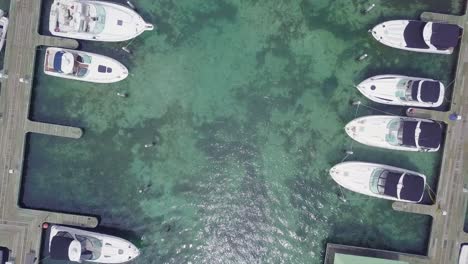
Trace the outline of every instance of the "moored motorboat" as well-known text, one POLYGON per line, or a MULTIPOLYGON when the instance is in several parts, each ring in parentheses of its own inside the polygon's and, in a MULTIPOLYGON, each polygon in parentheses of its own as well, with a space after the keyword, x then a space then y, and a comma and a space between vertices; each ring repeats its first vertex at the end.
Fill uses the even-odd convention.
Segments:
POLYGON ((374 102, 391 105, 423 107, 439 107, 443 102, 444 98, 445 88, 442 82, 436 80, 424 78, 403 76, 404 75, 376 75, 365 80, 356 86, 359 91, 365 96, 374 102))
POLYGON ((355 192, 384 199, 406 202, 417 203, 421 201, 423 197, 426 184, 426 176, 416 172, 391 166, 373 163, 361 162, 343 162, 330 169, 330 175, 336 182, 345 188, 355 192))
POLYGON ((114 42, 121 41, 125 41, 136 37, 145 31, 153 30, 153 25, 145 22, 141 16, 133 10, 127 7, 118 4, 100 1, 82 0, 56 0, 52 3, 49 21, 49 29, 52 35, 58 36, 85 40, 100 41, 110 41, 114 42))
POLYGON ((371 146, 389 149, 411 151, 430 152, 439 151, 443 137, 443 130, 441 124, 431 120, 416 118, 397 116, 374 115, 376 116, 366 116, 355 119, 348 123, 345 128, 346 133, 353 139, 363 144, 371 146))
POLYGON ((412 20, 390 20, 377 25, 371 31, 374 38, 383 44, 396 48, 411 51, 444 54, 451 54, 459 42, 462 32, 461 28, 457 25, 431 22, 427 22, 412 20))
POLYGON ((139 256, 140 253, 137 247, 128 241, 117 237, 88 231, 57 225, 51 225, 47 231, 48 235, 47 244, 47 253, 51 259, 75 262, 80 262, 84 261, 88 262, 105 263, 124 263, 132 260, 139 256))
POLYGON ((123 64, 111 58, 102 55, 81 51, 50 47, 52 48, 47 48, 44 63, 44 73, 52 76, 83 81, 98 83, 111 83, 120 81, 124 79, 128 76, 128 70, 123 64))

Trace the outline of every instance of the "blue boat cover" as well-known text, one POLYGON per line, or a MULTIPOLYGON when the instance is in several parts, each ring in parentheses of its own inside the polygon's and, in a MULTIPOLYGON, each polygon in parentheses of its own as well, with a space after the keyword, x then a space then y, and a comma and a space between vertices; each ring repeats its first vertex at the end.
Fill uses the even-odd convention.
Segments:
POLYGON ((50 256, 52 259, 61 260, 69 260, 69 252, 68 252, 70 244, 72 243, 74 239, 69 237, 58 236, 54 236, 52 239, 50 247, 50 256))
POLYGON ((436 148, 440 146, 442 139, 442 127, 439 123, 433 122, 421 122, 420 127, 421 131, 419 137, 418 144, 423 147, 430 148, 436 148))
POLYGON ((441 87, 440 86, 440 82, 436 81, 423 81, 421 88, 420 96, 422 101, 425 102, 430 102, 434 103, 438 101, 440 96, 441 87))
POLYGON ((439 50, 446 50, 450 48, 453 48, 457 46, 462 32, 461 28, 456 25, 451 24, 433 23, 432 28, 432 33, 430 41, 432 45, 433 45, 439 50))
POLYGON ((416 147, 415 135, 415 131, 418 123, 417 121, 404 121, 403 124, 403 133, 402 137, 403 145, 407 146, 411 146, 416 147))
POLYGON ((62 69, 61 71, 62 62, 62 58, 65 53, 61 51, 60 51, 56 53, 54 57, 54 61, 53 65, 55 70, 60 73, 63 73, 62 69))
POLYGON ((417 21, 409 21, 409 23, 404 30, 404 39, 406 43, 406 47, 411 48, 428 49, 429 47, 424 40, 423 35, 423 31, 426 24, 425 22, 417 21))
MULTIPOLYGON (((427 81, 422 81, 420 95, 422 102, 430 102, 434 103, 438 101, 440 96, 440 82, 436 81, 429 81, 425 80, 427 81)), ((417 80, 419 81, 413 81, 411 88, 411 95, 412 99, 418 101, 419 85, 421 81, 417 80)))
MULTIPOLYGON (((402 183, 402 187, 400 191, 400 199, 402 199, 417 202, 421 199, 424 193, 425 183, 424 178, 418 175, 409 174, 405 174, 402 183)), ((398 184, 402 175, 404 175, 400 172, 391 172, 387 172, 384 190, 384 194, 398 199, 398 184)))

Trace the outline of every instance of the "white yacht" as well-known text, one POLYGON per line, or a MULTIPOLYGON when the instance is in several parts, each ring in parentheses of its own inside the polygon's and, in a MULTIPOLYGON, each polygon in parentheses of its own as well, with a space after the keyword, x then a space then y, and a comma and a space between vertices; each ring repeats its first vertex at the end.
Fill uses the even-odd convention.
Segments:
POLYGON ((465 245, 462 245, 459 258, 459 262, 457 263, 462 264, 468 264, 468 246, 467 244, 463 244, 465 245))
POLYGON ((86 231, 79 229, 56 225, 51 225, 48 230, 47 251, 51 259, 58 260, 64 260, 74 262, 80 262, 84 261, 88 262, 105 263, 124 263, 133 260, 140 255, 138 248, 128 241, 117 237, 93 232, 86 231))
POLYGON ((1 15, 0 22, 0 52, 3 48, 6 40, 6 36, 9 23, 9 19, 8 18, 4 16, 4 14, 3 10, 0 10, 0 17, 1 15))
POLYGON ((401 75, 376 75, 365 80, 355 87, 365 96, 374 102, 391 105, 422 107, 437 107, 443 104, 445 88, 442 82, 436 80, 423 78, 403 76, 401 75))
POLYGON ((51 47, 47 48, 44 63, 44 73, 52 76, 83 81, 98 83, 111 83, 120 81, 124 79, 128 76, 128 70, 123 64, 111 58, 102 55, 81 51, 51 47))
POLYGON ((49 22, 49 29, 52 35, 63 37, 96 41, 107 41, 112 42, 125 41, 136 37, 145 31, 154 29, 153 25, 145 22, 141 16, 133 10, 127 7, 113 3, 100 1, 82 0, 55 0, 51 7, 49 22))
POLYGON ((458 45, 462 32, 461 28, 456 25, 431 22, 427 22, 411 20, 393 20, 380 23, 372 29, 372 34, 375 39, 388 46, 404 50, 420 52, 444 54, 451 54, 456 46, 458 45))
POLYGON ((374 116, 366 116, 355 119, 348 123, 345 128, 346 133, 353 139, 363 144, 376 147, 397 150, 429 152, 434 152, 439 150, 443 137, 442 125, 431 120, 398 116, 384 116, 376 115, 374 116))
POLYGON ((385 199, 397 201, 416 203, 421 201, 424 194, 426 182, 426 176, 419 173, 403 169, 386 165, 362 162, 343 162, 330 169, 330 175, 338 184, 349 190, 370 196, 385 199))

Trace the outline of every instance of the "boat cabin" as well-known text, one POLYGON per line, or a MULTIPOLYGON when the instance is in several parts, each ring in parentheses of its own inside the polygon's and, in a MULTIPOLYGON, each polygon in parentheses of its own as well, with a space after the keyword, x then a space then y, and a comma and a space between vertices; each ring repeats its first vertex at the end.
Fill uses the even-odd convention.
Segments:
POLYGON ((420 202, 423 196, 425 187, 425 179, 418 175, 417 175, 380 169, 375 171, 371 177, 370 182, 370 190, 376 194, 388 196, 395 198, 399 200, 403 200, 415 202, 420 202))

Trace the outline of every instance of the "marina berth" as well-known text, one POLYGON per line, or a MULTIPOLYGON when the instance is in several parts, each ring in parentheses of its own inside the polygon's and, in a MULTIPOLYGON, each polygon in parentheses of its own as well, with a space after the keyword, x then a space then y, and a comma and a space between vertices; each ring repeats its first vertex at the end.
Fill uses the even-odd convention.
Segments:
POLYGON ((116 42, 129 40, 138 36, 145 31, 153 30, 153 25, 145 22, 141 16, 133 10, 127 7, 118 4, 100 1, 76 0, 55 0, 52 4, 50 13, 49 24, 49 30, 52 35, 85 40, 116 42))
POLYGON ((460 27, 456 25, 432 22, 427 22, 411 20, 394 20, 380 23, 372 29, 372 34, 374 38, 383 44, 395 48, 411 51, 444 54, 451 54, 460 41, 462 31, 460 27))
POLYGON ((426 183, 426 176, 419 173, 391 166, 379 164, 362 162, 343 162, 330 169, 330 175, 338 184, 345 188, 355 192, 374 197, 391 200, 404 202, 417 203, 421 201, 424 194, 426 183))
POLYGON ((362 117, 355 119, 347 124, 345 128, 346 133, 353 139, 363 144, 371 146, 389 149, 409 151, 432 152, 438 151, 441 145, 443 138, 443 130, 441 124, 431 120, 407 117, 395 116, 384 116, 377 115, 362 117))
POLYGON ((69 79, 98 83, 112 83, 120 81, 124 79, 128 76, 128 70, 123 64, 111 58, 102 55, 81 51, 50 47, 52 48, 47 48, 44 63, 44 73, 48 75, 69 79))
POLYGON ((137 247, 128 241, 117 237, 93 232, 86 231, 79 229, 56 225, 51 225, 47 231, 48 236, 47 241, 47 247, 46 252, 51 259, 58 260, 62 260, 74 262, 83 262, 81 261, 100 263, 125 263, 138 257, 140 253, 137 247))
POLYGON ((356 86, 361 93, 369 99, 375 102, 390 105, 421 107, 436 107, 441 106, 444 100, 445 88, 442 82, 431 79, 405 76, 401 75, 376 75, 365 80, 356 86))

